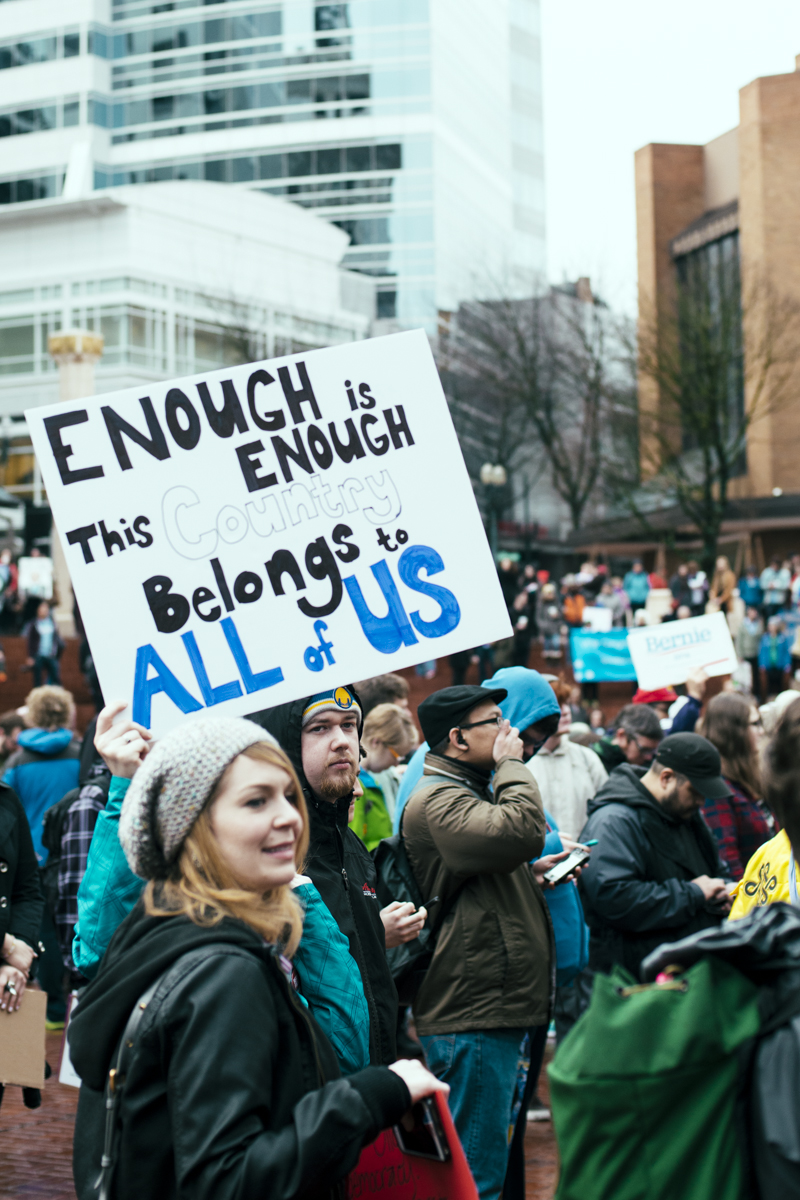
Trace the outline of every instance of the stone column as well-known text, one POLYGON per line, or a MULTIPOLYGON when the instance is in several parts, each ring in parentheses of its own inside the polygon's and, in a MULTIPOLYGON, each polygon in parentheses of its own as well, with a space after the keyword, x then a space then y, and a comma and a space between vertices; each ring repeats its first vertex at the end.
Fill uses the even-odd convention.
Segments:
MULTIPOLYGON (((95 394, 94 367, 103 354, 104 337, 89 331, 74 329, 61 331, 48 336, 48 351, 59 366, 59 401, 78 400, 95 394)), ((73 592, 67 564, 54 522, 51 531, 51 552, 53 563, 54 585, 57 601, 53 615, 62 637, 74 636, 76 631, 73 616, 73 592)))

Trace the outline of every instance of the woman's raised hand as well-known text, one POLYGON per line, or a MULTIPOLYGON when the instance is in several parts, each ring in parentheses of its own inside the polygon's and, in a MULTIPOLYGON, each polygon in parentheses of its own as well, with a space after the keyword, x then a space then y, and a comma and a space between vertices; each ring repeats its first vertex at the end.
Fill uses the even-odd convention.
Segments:
POLYGON ((114 776, 131 779, 151 748, 152 736, 149 731, 137 723, 129 720, 113 724, 114 718, 127 707, 127 701, 118 701, 103 708, 98 716, 94 744, 96 749, 114 776))

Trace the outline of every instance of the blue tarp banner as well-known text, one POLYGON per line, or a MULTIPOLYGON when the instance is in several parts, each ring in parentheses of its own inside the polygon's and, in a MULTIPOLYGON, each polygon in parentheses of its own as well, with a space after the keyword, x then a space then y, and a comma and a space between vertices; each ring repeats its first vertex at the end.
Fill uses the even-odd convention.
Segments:
POLYGON ((570 633, 570 649, 574 678, 578 682, 636 681, 636 673, 627 647, 627 629, 615 629, 602 633, 573 629, 570 633))

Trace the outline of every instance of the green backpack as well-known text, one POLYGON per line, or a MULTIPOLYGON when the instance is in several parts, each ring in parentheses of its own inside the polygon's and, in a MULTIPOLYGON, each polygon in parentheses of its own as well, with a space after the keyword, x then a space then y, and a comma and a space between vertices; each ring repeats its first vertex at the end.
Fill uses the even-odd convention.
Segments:
POLYGON ((742 1200, 747 1193, 746 1149, 737 1129, 737 1107, 740 1085, 740 1054, 760 1031, 759 987, 720 958, 705 957, 669 983, 639 985, 620 967, 609 976, 596 975, 591 1005, 560 1047, 549 1070, 552 1113, 561 1160, 561 1174, 555 1200, 742 1200))

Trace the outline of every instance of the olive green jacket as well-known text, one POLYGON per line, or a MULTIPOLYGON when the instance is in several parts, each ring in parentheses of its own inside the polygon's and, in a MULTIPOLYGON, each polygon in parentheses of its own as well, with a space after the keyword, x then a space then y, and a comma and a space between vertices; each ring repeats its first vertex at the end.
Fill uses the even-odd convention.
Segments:
POLYGON ((425 901, 437 895, 443 906, 463 882, 464 886, 444 919, 431 964, 413 1005, 417 1032, 425 1035, 494 1028, 525 1028, 548 1021, 554 962, 549 911, 528 862, 541 854, 547 826, 537 784, 520 759, 504 758, 497 764, 491 793, 487 777, 454 759, 426 754, 424 776, 404 807, 402 829, 406 850, 425 901), (426 787, 425 776, 436 776, 426 787))

